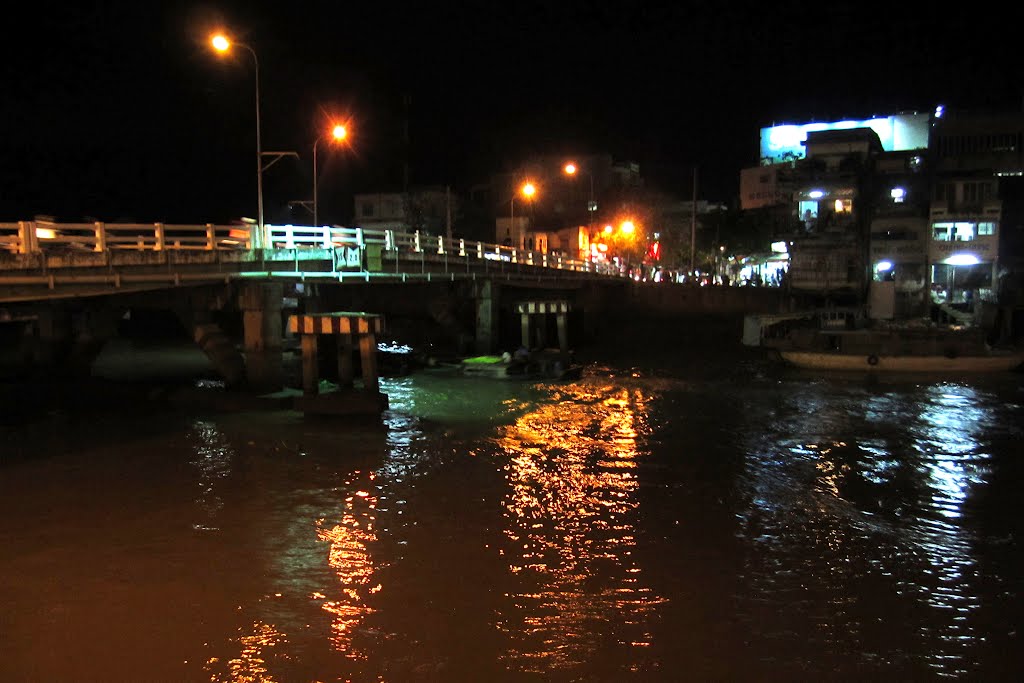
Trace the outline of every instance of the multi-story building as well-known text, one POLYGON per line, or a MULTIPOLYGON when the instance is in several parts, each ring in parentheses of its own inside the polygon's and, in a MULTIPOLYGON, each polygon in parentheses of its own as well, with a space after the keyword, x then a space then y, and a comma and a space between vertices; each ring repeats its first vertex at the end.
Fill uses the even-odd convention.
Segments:
POLYGON ((868 302, 871 316, 880 318, 925 316, 936 306, 966 320, 980 312, 982 303, 996 298, 1001 273, 1020 267, 1019 244, 1008 238, 1015 232, 1001 230, 1006 215, 1019 215, 1022 197, 1009 191, 1008 178, 1020 178, 1024 169, 1024 113, 985 115, 963 112, 951 115, 939 109, 932 115, 910 114, 855 121, 762 129, 762 167, 744 170, 740 180, 743 209, 788 205, 792 220, 787 281, 792 290, 823 302, 868 302))
POLYGON ((1019 213, 1024 197, 1020 196, 1019 180, 1024 173, 1024 112, 1000 113, 950 112, 939 109, 936 114, 929 151, 934 168, 930 217, 929 280, 933 298, 940 302, 964 308, 997 298, 1001 273, 1019 272, 1021 264, 1021 244, 1015 239, 1020 228, 1007 219, 1019 213))

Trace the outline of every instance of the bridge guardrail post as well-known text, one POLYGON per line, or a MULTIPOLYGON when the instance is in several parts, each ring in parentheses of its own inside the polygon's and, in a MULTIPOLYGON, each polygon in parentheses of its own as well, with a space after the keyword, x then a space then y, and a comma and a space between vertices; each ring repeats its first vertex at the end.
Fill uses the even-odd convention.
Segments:
POLYGON ((165 227, 163 223, 154 223, 154 230, 155 241, 154 250, 156 251, 165 251, 165 227))
POLYGON ((19 221, 18 226, 19 241, 18 246, 18 253, 23 254, 34 253, 39 251, 36 230, 36 225, 34 221, 19 221))
POLYGON ((206 232, 206 241, 205 250, 214 250, 216 246, 215 230, 213 224, 205 224, 206 232))
POLYGON ((98 252, 105 252, 107 249, 107 244, 106 233, 104 225, 102 222, 94 222, 94 239, 95 239, 93 251, 98 252))

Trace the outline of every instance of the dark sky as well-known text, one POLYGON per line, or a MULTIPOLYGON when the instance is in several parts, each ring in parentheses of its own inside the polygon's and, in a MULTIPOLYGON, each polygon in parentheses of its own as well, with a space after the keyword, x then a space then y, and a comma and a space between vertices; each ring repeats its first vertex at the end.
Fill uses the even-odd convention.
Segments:
POLYGON ((1015 21, 973 15, 973 30, 932 3, 729 3, 549 1, 416 3, 293 2, 31 2, 0 39, 0 81, 4 86, 0 122, 0 222, 50 213, 64 219, 218 222, 255 213, 255 76, 249 53, 220 58, 207 47, 210 31, 218 25, 253 47, 259 57, 263 148, 299 152, 302 160, 284 159, 264 174, 268 214, 288 200, 310 198, 312 145, 318 130, 336 113, 350 120, 351 147, 336 153, 320 143, 321 203, 338 213, 345 192, 401 189, 406 166, 411 184, 449 185, 462 191, 532 154, 611 153, 617 161, 636 160, 649 183, 688 198, 692 166, 698 166, 702 197, 726 201, 737 193, 739 169, 757 163, 759 128, 775 123, 930 110, 936 105, 1020 107, 1022 94, 1015 21))

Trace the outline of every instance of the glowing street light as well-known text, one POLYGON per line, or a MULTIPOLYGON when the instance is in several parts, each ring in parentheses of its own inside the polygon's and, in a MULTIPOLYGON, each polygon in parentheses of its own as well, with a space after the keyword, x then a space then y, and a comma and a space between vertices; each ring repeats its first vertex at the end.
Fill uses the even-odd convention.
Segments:
MULTIPOLYGON (((314 226, 318 226, 318 181, 317 158, 317 151, 319 142, 327 136, 320 135, 316 139, 313 146, 313 222, 314 226)), ((337 123, 330 131, 330 139, 335 142, 339 142, 347 139, 347 130, 345 126, 337 123)))
POLYGON ((262 248, 264 235, 263 179, 263 155, 261 139, 260 104, 259 63, 255 50, 247 44, 239 42, 233 42, 226 36, 222 34, 217 34, 211 37, 211 45, 219 53, 224 54, 228 52, 232 46, 237 46, 248 51, 252 55, 255 69, 255 100, 256 122, 256 151, 258 218, 258 233, 252 241, 253 248, 262 248))
MULTIPOLYGON (((589 197, 587 206, 588 214, 588 232, 592 231, 594 213, 597 207, 594 197, 594 186, 593 173, 589 170, 586 171, 589 179, 589 197)), ((563 168, 563 172, 570 177, 575 176, 580 169, 574 161, 568 161, 563 168)))
POLYGON ((530 181, 525 181, 514 193, 513 191, 510 201, 510 216, 511 230, 515 232, 514 207, 514 202, 517 194, 521 194, 525 199, 530 200, 534 197, 537 191, 536 185, 530 181))

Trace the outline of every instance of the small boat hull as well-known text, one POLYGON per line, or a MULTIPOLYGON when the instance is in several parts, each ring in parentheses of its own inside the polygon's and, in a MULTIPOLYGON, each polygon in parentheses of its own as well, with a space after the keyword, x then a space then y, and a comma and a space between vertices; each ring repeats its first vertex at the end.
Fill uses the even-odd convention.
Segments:
POLYGON ((1014 370, 1024 364, 1024 352, 995 353, 977 356, 917 355, 866 355, 832 352, 779 350, 782 359, 793 366, 807 369, 882 372, 925 372, 948 373, 1001 372, 1014 370))

